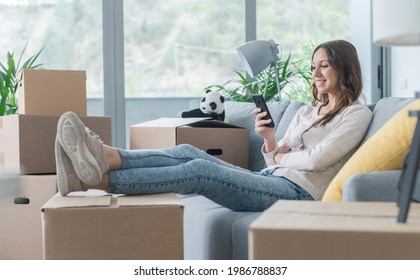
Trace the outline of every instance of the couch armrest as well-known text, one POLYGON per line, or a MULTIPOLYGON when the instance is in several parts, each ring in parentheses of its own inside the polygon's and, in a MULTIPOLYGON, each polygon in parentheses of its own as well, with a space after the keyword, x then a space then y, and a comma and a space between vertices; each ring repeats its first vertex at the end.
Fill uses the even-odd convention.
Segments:
MULTIPOLYGON (((398 189, 397 185, 401 174, 401 170, 393 170, 389 171, 382 171, 356 174, 348 179, 344 186, 342 201, 379 201, 396 202, 398 195, 398 189)), ((418 173, 416 180, 416 186, 414 190, 414 198, 419 199, 420 197, 420 174, 418 173)))

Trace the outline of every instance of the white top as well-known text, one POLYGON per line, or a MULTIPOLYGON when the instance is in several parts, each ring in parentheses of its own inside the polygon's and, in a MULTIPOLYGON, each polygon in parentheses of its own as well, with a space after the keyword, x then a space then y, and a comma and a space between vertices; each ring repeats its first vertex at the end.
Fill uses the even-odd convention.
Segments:
POLYGON ((300 108, 291 122, 283 139, 278 142, 274 150, 268 153, 264 153, 264 147, 262 148, 263 156, 268 167, 263 171, 276 169, 273 175, 282 176, 290 180, 304 189, 316 200, 321 200, 323 195, 331 181, 340 169, 356 150, 364 136, 372 118, 372 113, 369 108, 358 101, 354 101, 352 105, 342 109, 333 119, 324 126, 319 126, 312 128, 301 137, 302 133, 313 124, 316 120, 323 116, 318 115, 319 106, 306 105, 300 108), (280 146, 286 143, 293 149, 282 157, 281 161, 278 165, 274 161, 274 157, 280 146), (304 145, 302 143, 301 139, 302 137, 304 145))

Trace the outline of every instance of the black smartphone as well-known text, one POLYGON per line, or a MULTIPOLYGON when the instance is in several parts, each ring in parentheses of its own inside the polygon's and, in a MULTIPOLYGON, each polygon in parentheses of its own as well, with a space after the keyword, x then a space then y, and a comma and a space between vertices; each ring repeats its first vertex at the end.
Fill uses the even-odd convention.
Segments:
POLYGON ((265 126, 268 127, 274 127, 274 122, 271 115, 267 105, 262 95, 260 94, 253 94, 252 96, 254 100, 256 107, 261 109, 261 112, 267 112, 267 115, 262 119, 266 120, 271 119, 271 123, 266 124, 265 126))

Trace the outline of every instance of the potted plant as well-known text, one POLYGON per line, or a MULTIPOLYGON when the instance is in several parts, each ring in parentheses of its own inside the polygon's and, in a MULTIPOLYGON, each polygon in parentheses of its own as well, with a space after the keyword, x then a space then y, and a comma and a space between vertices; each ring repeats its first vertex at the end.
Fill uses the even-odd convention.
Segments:
POLYGON ((16 94, 18 86, 18 76, 22 69, 33 69, 38 68, 43 64, 35 64, 36 61, 43 49, 42 49, 34 55, 27 59, 21 66, 21 61, 26 49, 26 44, 16 64, 15 62, 14 53, 7 52, 7 62, 4 64, 0 62, 0 116, 14 114, 16 114, 18 109, 17 98, 16 94))
MULTIPOLYGON (((279 54, 276 62, 278 71, 280 91, 284 99, 309 103, 311 100, 311 96, 308 90, 312 79, 309 65, 308 52, 311 48, 301 45, 301 57, 293 60, 291 53, 284 59, 279 54)), ((253 79, 246 76, 244 70, 236 70, 235 72, 238 78, 232 79, 221 85, 212 85, 205 88, 206 90, 209 89, 217 90, 229 100, 239 102, 253 102, 252 94, 260 93, 263 94, 266 101, 279 101, 278 92, 274 67, 269 67, 254 77, 253 79), (268 79, 267 88, 265 91, 267 78, 268 79)))

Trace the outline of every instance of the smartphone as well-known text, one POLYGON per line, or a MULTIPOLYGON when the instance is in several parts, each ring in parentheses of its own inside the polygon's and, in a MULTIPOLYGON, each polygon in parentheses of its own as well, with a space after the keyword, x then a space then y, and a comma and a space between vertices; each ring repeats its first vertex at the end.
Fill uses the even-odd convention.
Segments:
POLYGON ((268 127, 274 127, 274 122, 271 115, 267 105, 262 95, 260 94, 253 94, 252 96, 254 100, 256 107, 261 109, 261 112, 267 112, 267 115, 262 119, 266 120, 270 119, 272 120, 271 123, 266 124, 265 126, 268 127))

